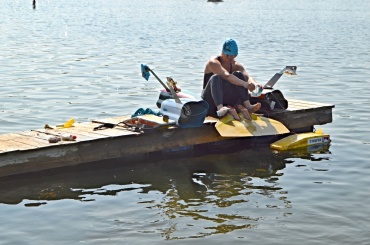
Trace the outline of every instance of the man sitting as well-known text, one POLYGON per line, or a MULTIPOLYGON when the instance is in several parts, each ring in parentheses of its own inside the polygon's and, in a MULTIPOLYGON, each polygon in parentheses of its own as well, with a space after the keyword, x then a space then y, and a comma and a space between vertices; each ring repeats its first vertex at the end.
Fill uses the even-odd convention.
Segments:
POLYGON ((246 119, 251 120, 250 114, 259 110, 262 104, 258 103, 252 105, 249 100, 248 90, 253 91, 256 86, 261 86, 248 74, 243 65, 234 60, 238 54, 238 47, 234 39, 227 39, 223 46, 221 55, 211 57, 207 62, 204 71, 203 90, 201 96, 209 105, 208 115, 215 117, 221 117, 228 113, 232 115, 235 120, 241 120, 236 112, 241 112, 246 119))

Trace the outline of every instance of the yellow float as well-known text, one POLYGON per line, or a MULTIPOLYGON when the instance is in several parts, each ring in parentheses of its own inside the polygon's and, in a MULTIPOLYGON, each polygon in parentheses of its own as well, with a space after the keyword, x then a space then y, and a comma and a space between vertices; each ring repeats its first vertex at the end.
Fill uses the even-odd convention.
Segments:
POLYGON ((318 129, 316 132, 312 132, 296 134, 291 135, 275 142, 270 145, 270 148, 277 150, 281 150, 281 151, 285 150, 300 149, 298 148, 310 147, 316 145, 322 145, 329 144, 330 142, 330 135, 322 132, 322 129, 318 129))

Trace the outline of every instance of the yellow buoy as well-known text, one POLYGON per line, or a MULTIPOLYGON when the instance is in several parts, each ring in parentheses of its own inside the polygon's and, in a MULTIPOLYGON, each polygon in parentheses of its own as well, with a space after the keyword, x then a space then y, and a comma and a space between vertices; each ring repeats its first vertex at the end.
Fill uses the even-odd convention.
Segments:
POLYGON ((317 145, 322 144, 326 144, 330 143, 330 135, 328 134, 324 134, 321 129, 320 129, 315 132, 302 133, 298 134, 291 135, 275 142, 270 145, 270 148, 277 150, 288 150, 295 149, 317 145))

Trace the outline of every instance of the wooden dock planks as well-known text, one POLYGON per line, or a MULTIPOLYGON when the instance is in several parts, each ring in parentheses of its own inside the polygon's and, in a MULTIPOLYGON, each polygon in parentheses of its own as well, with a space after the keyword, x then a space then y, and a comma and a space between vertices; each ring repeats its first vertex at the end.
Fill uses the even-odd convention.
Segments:
MULTIPOLYGON (((41 129, 0 135, 0 177, 3 176, 59 167, 137 154, 141 154, 175 148, 219 141, 227 139, 220 136, 215 128, 216 119, 207 117, 202 127, 184 129, 171 126, 137 132, 132 131, 120 126, 94 131, 94 128, 105 123, 111 123, 116 124, 129 118, 127 115, 113 118, 102 119, 93 122, 77 123, 73 127, 67 128, 41 129), (48 143, 49 136, 69 134, 78 136, 76 141, 61 141, 57 143, 48 143)), ((281 122, 292 131, 332 122, 332 105, 296 100, 289 100, 289 106, 287 110, 275 111, 270 113, 270 117, 281 122)))
POLYGON ((281 110, 272 112, 269 116, 273 119, 277 120, 284 124, 286 127, 292 131, 298 132, 300 128, 301 129, 305 129, 313 127, 315 125, 321 125, 332 122, 332 110, 334 107, 334 105, 323 104, 321 103, 312 102, 297 100, 289 100, 288 108, 285 110, 281 110))

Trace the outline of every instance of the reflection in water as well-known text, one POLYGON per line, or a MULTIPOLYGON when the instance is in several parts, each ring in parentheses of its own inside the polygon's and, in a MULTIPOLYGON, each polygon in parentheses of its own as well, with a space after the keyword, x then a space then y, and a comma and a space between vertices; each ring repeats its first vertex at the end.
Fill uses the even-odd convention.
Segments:
POLYGON ((165 239, 178 239, 194 237, 201 237, 243 229, 249 229, 257 226, 260 220, 275 222, 291 214, 291 205, 288 193, 279 184, 279 180, 283 175, 281 170, 285 168, 285 164, 292 161, 287 159, 296 156, 315 159, 310 153, 296 152, 275 153, 265 146, 261 148, 246 149, 231 153, 220 149, 214 149, 212 154, 205 155, 199 154, 195 151, 182 153, 185 157, 170 153, 159 153, 140 158, 110 160, 83 165, 0 179, 0 202, 6 204, 18 204, 22 202, 28 207, 35 207, 44 205, 53 200, 71 199, 87 202, 95 201, 98 196, 117 196, 122 192, 133 192, 140 193, 141 198, 131 205, 142 205, 147 209, 158 210, 158 217, 153 218, 152 224, 161 223, 161 228, 150 228, 147 232, 160 232, 165 239), (151 193, 160 193, 159 197, 153 197, 151 193))

